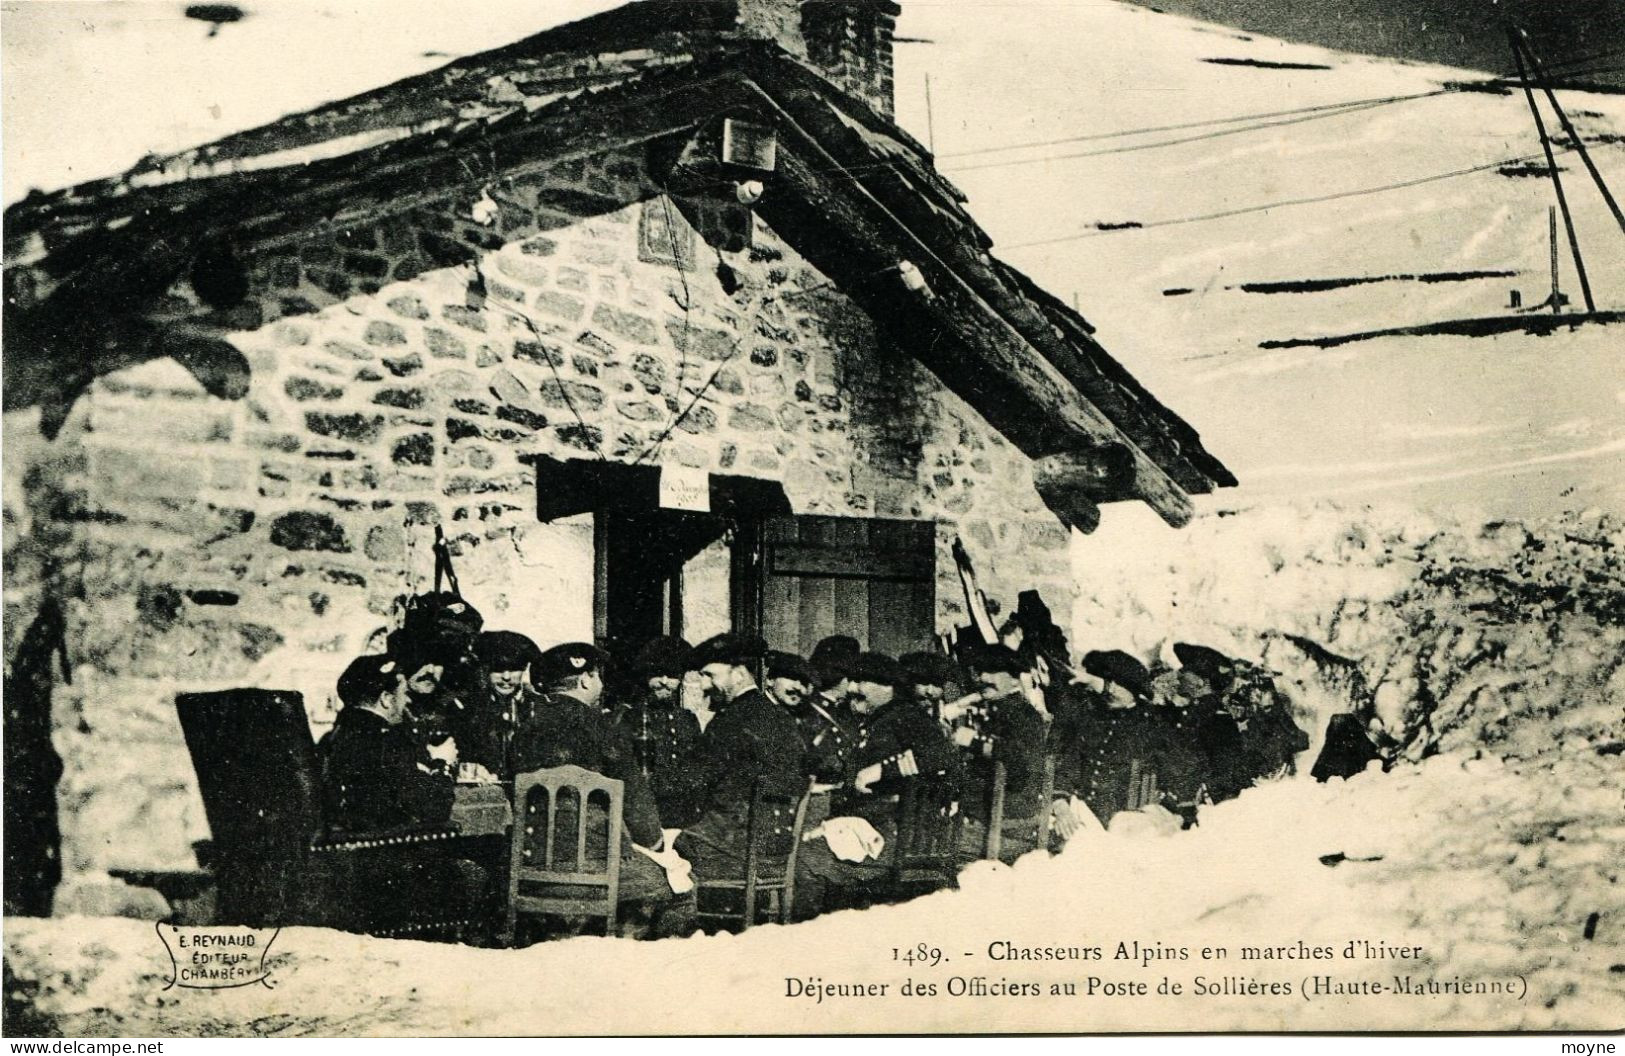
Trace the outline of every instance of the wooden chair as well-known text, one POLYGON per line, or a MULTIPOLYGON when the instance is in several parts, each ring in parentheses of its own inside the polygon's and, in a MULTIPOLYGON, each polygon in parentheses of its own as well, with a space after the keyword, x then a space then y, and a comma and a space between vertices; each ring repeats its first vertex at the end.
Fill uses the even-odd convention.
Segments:
POLYGON ((1047 849, 1053 829, 1053 803, 1055 796, 1055 789, 1057 762, 1055 754, 1046 751, 1043 762, 1040 797, 1040 816, 1036 847, 1047 849))
POLYGON ((624 783, 577 766, 568 765, 515 775, 514 810, 505 935, 510 946, 515 942, 519 916, 557 915, 604 918, 607 935, 616 934, 623 825, 624 783), (596 795, 606 813, 600 819, 606 839, 603 863, 588 862, 588 843, 595 816, 591 806, 596 795), (574 831, 561 831, 560 821, 572 799, 574 806, 574 831))
MULTIPOLYGON (((998 861, 1002 848, 1007 775, 1003 764, 995 764, 990 800, 990 823, 983 855, 984 860, 998 861)), ((1055 755, 1046 753, 1043 758, 1040 791, 1038 802, 1040 806, 1034 846, 1048 850, 1053 824, 1053 806, 1057 761, 1055 755)))
POLYGON ((957 886, 958 850, 963 822, 955 789, 949 782, 921 776, 905 782, 898 809, 895 852, 890 886, 895 894, 903 895, 922 888, 928 891, 957 886))
POLYGON ((1124 811, 1134 811, 1160 801, 1157 772, 1147 760, 1135 756, 1130 762, 1130 773, 1124 811))
MULTIPOLYGON (((791 922, 795 898, 797 865, 803 834, 817 803, 822 814, 828 814, 828 795, 815 797, 811 786, 798 797, 769 793, 757 781, 747 813, 745 869, 742 878, 696 879, 696 919, 707 932, 714 926, 742 931, 754 925, 765 901, 765 912, 783 925, 791 922), (714 906, 720 894, 726 901, 724 909, 706 909, 707 895, 714 906), (783 839, 787 834, 789 841, 788 851, 774 848, 775 838, 783 839), (791 820, 786 834, 782 822, 787 817, 791 820), (738 909, 732 908, 736 892, 738 909)), ((810 819, 815 824, 823 817, 810 819)))
POLYGON ((413 918, 379 919, 369 909, 371 893, 355 877, 366 874, 366 859, 404 847, 437 843, 459 835, 455 825, 416 827, 382 832, 331 834, 323 815, 320 767, 300 694, 290 691, 241 689, 177 695, 176 708, 194 767, 211 832, 207 862, 201 862, 215 877, 218 923, 257 926, 316 925, 384 934, 458 933, 476 921, 467 914, 435 912, 413 918))

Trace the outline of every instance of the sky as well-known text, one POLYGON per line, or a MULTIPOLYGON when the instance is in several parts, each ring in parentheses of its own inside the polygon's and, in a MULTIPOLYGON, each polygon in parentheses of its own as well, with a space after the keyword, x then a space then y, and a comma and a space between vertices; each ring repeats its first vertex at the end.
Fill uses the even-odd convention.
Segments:
MULTIPOLYGON (((1244 481, 1220 505, 1308 498, 1482 505, 1493 514, 1537 513, 1595 502, 1625 505, 1625 389, 1618 366, 1619 327, 1563 330, 1549 338, 1372 340, 1325 350, 1259 346, 1506 312, 1514 289, 1531 305, 1547 296, 1548 181, 1494 172, 1499 163, 1540 153, 1523 98, 1439 89, 1481 73, 1326 50, 1107 0, 903 0, 897 70, 898 122, 937 151, 939 167, 964 190, 999 255, 1081 309, 1108 350, 1197 430, 1244 481), (1295 295, 1248 292, 1259 283, 1360 278, 1361 284, 1295 295), (1436 282, 1416 278, 1461 272, 1485 277, 1436 282)), ((4 200, 115 173, 147 154, 181 150, 618 5, 613 1, 263 0, 214 34, 175 3, 9 1, 0 6, 4 66, 4 200)), ((1562 162, 1600 308, 1625 307, 1625 242, 1572 156, 1562 162)), ((1625 95, 1563 93, 1606 176, 1625 192, 1625 95)), ((1229 8, 1253 18, 1272 11, 1281 33, 1296 33, 1268 3, 1229 8)), ((1577 303, 1576 275, 1565 251, 1559 282, 1577 303)), ((1541 46, 1550 63, 1569 57, 1546 36, 1541 46)), ((1142 513, 1113 509, 1107 519, 1137 525, 1142 513)))

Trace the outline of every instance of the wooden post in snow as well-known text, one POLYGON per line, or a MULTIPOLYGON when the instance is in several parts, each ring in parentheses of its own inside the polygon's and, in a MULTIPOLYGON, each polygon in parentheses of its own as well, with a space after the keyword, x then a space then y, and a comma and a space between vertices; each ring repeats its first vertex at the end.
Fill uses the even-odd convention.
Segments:
POLYGON ((1561 310, 1561 297, 1559 279, 1559 267, 1556 220, 1556 206, 1549 206, 1549 242, 1551 289, 1550 299, 1553 313, 1558 314, 1561 310))

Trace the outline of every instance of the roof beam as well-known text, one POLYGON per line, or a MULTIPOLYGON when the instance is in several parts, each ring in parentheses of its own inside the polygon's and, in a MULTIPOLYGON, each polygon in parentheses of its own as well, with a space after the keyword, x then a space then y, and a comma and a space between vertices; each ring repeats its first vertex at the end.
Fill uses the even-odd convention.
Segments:
POLYGON ((770 97, 751 86, 762 105, 772 108, 793 149, 782 150, 775 182, 757 209, 772 223, 782 218, 805 235, 822 224, 821 236, 795 240, 796 248, 827 274, 838 276, 858 271, 873 276, 852 290, 880 323, 905 335, 904 343, 946 386, 988 413, 989 418, 1025 452, 1034 458, 1116 446, 1127 450, 1131 472, 1104 501, 1145 500, 1170 526, 1183 527, 1194 515, 1189 496, 1094 405, 1005 319, 864 189, 770 97), (911 260, 923 273, 934 294, 930 302, 907 292, 895 270, 902 259, 911 260))

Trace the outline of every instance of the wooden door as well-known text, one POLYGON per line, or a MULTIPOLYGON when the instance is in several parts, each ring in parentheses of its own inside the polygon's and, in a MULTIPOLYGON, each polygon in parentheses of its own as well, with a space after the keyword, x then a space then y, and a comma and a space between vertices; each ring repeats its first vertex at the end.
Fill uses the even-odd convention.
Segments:
POLYGON ((867 649, 896 655, 931 648, 935 630, 935 524, 926 522, 806 516, 769 518, 762 526, 761 632, 771 647, 807 656, 819 640, 833 634, 851 634, 867 649))

